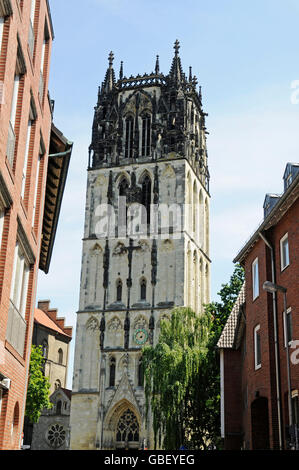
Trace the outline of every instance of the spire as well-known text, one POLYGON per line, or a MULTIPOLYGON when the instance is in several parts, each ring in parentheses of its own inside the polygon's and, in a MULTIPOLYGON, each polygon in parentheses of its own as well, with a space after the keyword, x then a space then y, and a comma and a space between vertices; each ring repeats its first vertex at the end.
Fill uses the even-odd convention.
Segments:
POLYGON ((111 51, 108 57, 109 65, 106 74, 103 87, 104 92, 109 92, 112 90, 116 80, 115 79, 115 73, 113 67, 114 55, 112 51, 111 51))
POLYGON ((169 75, 170 80, 178 84, 182 81, 184 75, 183 72, 181 62, 179 55, 180 44, 178 40, 176 40, 174 44, 175 55, 173 59, 171 69, 169 75))
POLYGON ((121 63, 119 75, 119 79, 122 80, 123 78, 123 61, 121 61, 121 63))
POLYGON ((156 75, 158 75, 160 71, 159 56, 158 54, 156 57, 156 62, 155 71, 156 75))

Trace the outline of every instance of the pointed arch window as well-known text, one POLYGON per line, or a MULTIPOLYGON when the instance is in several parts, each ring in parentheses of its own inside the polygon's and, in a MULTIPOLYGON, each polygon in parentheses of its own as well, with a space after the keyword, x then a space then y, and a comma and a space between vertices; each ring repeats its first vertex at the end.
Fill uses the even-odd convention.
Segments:
POLYGON ((121 302, 122 300, 122 291, 123 285, 121 280, 119 279, 117 282, 116 288, 117 292, 117 302, 121 302))
POLYGON ((125 147, 125 158, 132 158, 133 156, 133 137, 134 121, 133 117, 129 116, 126 120, 126 128, 125 147))
POLYGON ((116 442, 139 442, 139 424, 135 415, 129 408, 120 418, 117 428, 116 437, 116 442))
POLYGON ((138 385, 139 387, 143 387, 144 382, 144 378, 143 365, 142 356, 139 360, 138 365, 138 385))
POLYGON ((124 177, 121 181, 119 185, 119 198, 120 196, 119 205, 119 226, 121 227, 126 225, 127 221, 127 202, 125 198, 127 197, 127 192, 129 188, 129 184, 126 178, 124 177))
POLYGON ((151 219, 151 199, 152 185, 150 177, 147 175, 143 178, 142 185, 142 204, 146 211, 146 220, 142 220, 143 224, 147 223, 149 226, 151 219))
POLYGON ((62 402, 60 399, 57 403, 56 408, 56 413, 57 415, 61 415, 62 411, 62 402))
POLYGON ((115 385, 116 367, 116 362, 115 358, 111 358, 110 363, 109 380, 109 385, 110 387, 114 387, 115 385))
POLYGON ((58 364, 62 365, 63 363, 63 352, 61 348, 58 350, 58 364))
POLYGON ((142 156, 150 156, 151 144, 151 117, 149 114, 145 114, 142 118, 142 156))
POLYGON ((147 296, 147 283, 146 279, 143 278, 140 283, 140 297, 142 301, 146 300, 147 296))

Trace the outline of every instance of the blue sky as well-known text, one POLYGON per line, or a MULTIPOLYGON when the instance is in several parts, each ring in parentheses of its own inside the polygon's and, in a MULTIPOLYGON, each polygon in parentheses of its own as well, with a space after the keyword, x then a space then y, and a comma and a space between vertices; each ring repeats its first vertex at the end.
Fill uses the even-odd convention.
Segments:
POLYGON ((97 89, 103 80, 108 64, 108 55, 111 50, 115 53, 115 70, 118 77, 120 61, 124 61, 124 75, 151 72, 154 68, 156 55, 159 53, 161 72, 168 73, 173 55, 173 42, 179 38, 181 45, 180 53, 185 73, 191 64, 202 86, 204 107, 209 116, 206 123, 210 133, 208 141, 212 201, 211 212, 212 299, 215 299, 222 283, 228 281, 233 269, 232 259, 263 218, 262 206, 265 194, 269 192, 283 192, 282 177, 286 163, 290 161, 299 162, 299 105, 291 104, 292 82, 299 79, 298 38, 299 0, 183 0, 50 0, 55 33, 53 46, 50 85, 51 98, 55 100, 54 122, 74 144, 74 148, 49 275, 40 274, 38 286, 38 299, 51 299, 51 307, 57 307, 61 316, 66 317, 67 323, 75 326, 79 297, 79 287, 85 199, 87 158, 97 89))

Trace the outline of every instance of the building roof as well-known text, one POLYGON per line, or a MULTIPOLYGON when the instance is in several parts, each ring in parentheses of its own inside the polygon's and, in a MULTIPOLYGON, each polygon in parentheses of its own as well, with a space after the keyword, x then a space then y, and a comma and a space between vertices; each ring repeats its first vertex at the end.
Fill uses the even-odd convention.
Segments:
POLYGON ((282 195, 279 200, 273 208, 269 214, 260 225, 244 246, 240 251, 234 260, 234 263, 238 262, 243 263, 246 257, 256 243, 260 238, 260 234, 269 229, 277 224, 293 204, 299 197, 299 171, 292 183, 286 190, 282 195))
POLYGON ((238 331, 238 327, 240 323, 240 318, 245 301, 245 292, 246 286, 245 281, 238 296, 236 301, 222 333, 217 345, 218 349, 229 349, 234 348, 235 342, 238 337, 237 333, 238 331))
POLYGON ((35 310, 34 317, 34 321, 39 324, 68 338, 71 339, 72 337, 64 332, 45 312, 37 308, 35 310))
POLYGON ((73 143, 68 141, 58 129, 52 123, 50 145, 50 153, 48 161, 47 178, 45 200, 45 205, 43 218, 42 241, 41 245, 40 262, 39 268, 47 274, 49 270, 50 263, 55 239, 58 222, 62 201, 69 165, 72 152, 73 143))

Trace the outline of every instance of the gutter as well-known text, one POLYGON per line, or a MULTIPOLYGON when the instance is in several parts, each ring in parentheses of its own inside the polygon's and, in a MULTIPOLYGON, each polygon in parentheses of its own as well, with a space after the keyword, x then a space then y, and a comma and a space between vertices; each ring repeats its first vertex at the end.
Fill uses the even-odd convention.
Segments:
MULTIPOLYGON (((273 311, 274 333, 275 357, 276 385, 277 401, 278 424, 279 438, 279 445, 281 451, 283 448, 282 430, 283 428, 281 400, 281 392, 280 387, 281 379, 280 375, 279 358, 278 328, 277 311, 277 293, 273 291, 272 295, 273 301, 273 311)), ((272 246, 261 231, 258 234, 265 244, 270 250, 271 256, 271 261, 272 281, 275 285, 276 281, 275 262, 274 255, 274 251, 272 246)))

